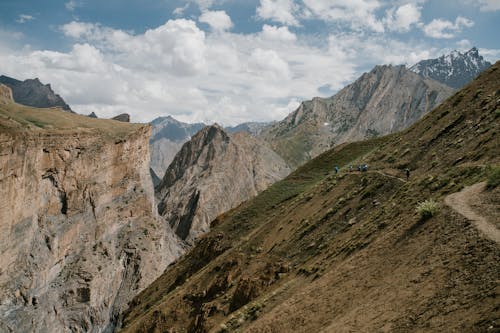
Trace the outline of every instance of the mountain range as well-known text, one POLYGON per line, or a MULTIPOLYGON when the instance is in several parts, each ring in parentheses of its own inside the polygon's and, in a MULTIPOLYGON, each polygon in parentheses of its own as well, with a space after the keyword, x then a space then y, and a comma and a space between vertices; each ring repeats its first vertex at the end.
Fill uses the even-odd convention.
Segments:
POLYGON ((410 70, 426 78, 430 78, 456 89, 462 88, 471 81, 484 70, 491 66, 491 63, 485 60, 479 53, 478 49, 474 47, 468 51, 462 53, 456 50, 447 55, 443 55, 436 59, 423 60, 410 67, 410 70))
POLYGON ((194 247, 132 301, 125 315, 121 332, 376 332, 485 332, 497 330, 499 312, 497 295, 500 260, 497 214, 500 196, 498 140, 497 136, 500 104, 500 61, 466 87, 404 131, 386 136, 337 146, 303 165, 282 181, 276 183, 253 199, 220 216, 211 223, 211 231, 197 241, 194 247), (349 172, 348 165, 362 163, 370 165, 368 172, 349 172), (408 179, 402 171, 407 167, 412 171, 408 179), (334 164, 341 168, 338 175, 331 170, 334 164))
POLYGON ((410 71, 403 66, 376 66, 371 72, 365 73, 353 83, 349 85, 330 98, 317 98, 301 103, 300 107, 283 120, 265 129, 261 134, 266 142, 292 166, 299 166, 308 160, 333 147, 340 144, 387 134, 402 130, 412 124, 452 94, 452 89, 436 81, 424 78, 410 71))
POLYGON ((16 103, 13 88, 0 84, 0 319, 0 332, 165 332, 185 332, 448 331, 484 332, 499 327, 495 277, 500 273, 496 218, 500 196, 497 139, 500 102, 499 80, 500 66, 498 62, 457 93, 451 87, 399 66, 378 66, 330 98, 316 98, 305 102, 282 121, 268 124, 248 123, 225 129, 218 125, 187 124, 165 116, 148 125, 93 118, 51 108, 34 108, 16 103), (368 164, 368 172, 349 171, 349 165, 368 164))

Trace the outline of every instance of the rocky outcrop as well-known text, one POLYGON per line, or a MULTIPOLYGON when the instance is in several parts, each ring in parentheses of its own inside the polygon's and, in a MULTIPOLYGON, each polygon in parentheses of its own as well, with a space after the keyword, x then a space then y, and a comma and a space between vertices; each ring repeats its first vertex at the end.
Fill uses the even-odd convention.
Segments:
POLYGON ((0 103, 8 104, 13 102, 12 90, 7 86, 2 84, 0 84, 0 103))
POLYGON ((38 78, 21 81, 2 75, 0 78, 0 83, 4 84, 12 89, 13 97, 16 102, 20 104, 41 108, 60 107, 64 110, 72 112, 70 107, 57 93, 56 95, 49 84, 43 85, 38 78))
POLYGON ((200 235, 208 231, 210 227, 210 223, 220 214, 227 211, 254 196, 274 182, 285 177, 290 171, 285 162, 265 144, 245 133, 240 133, 229 136, 219 125, 214 125, 205 128, 195 135, 190 141, 186 143, 175 157, 167 170, 163 179, 156 189, 159 212, 172 227, 179 237, 191 243, 200 235))
POLYGON ((479 53, 478 49, 475 47, 464 53, 462 53, 456 50, 447 55, 443 55, 436 59, 431 59, 423 60, 412 66, 410 70, 426 78, 430 78, 454 88, 458 89, 461 88, 470 82, 482 72, 491 66, 491 63, 485 60, 479 53))
MULTIPOLYGON (((154 201, 154 193, 149 171, 149 126, 123 124, 119 134, 112 134, 107 126, 105 131, 92 128, 76 130, 47 130, 17 127, 0 132, 0 242, 0 332, 112 332, 120 314, 132 297, 154 280, 183 251, 168 224, 158 218, 154 201)), ((70 115, 81 121, 89 118, 70 115)), ((110 120, 90 120, 95 124, 110 120)))
POLYGON ((114 120, 120 121, 123 122, 130 122, 130 115, 126 113, 122 113, 124 114, 120 114, 112 118, 114 120))
POLYGON ((157 118, 151 122, 152 128, 152 133, 150 141, 151 159, 151 167, 156 175, 162 179, 165 173, 165 172, 175 156, 179 151, 185 142, 189 141, 194 134, 206 126, 202 123, 189 124, 178 121, 170 116, 157 118))
POLYGON ((93 112, 91 112, 88 116, 88 117, 97 119, 98 118, 96 114, 93 112))
POLYGON ((391 133, 404 129, 418 120, 453 93, 453 89, 433 80, 425 79, 401 66, 377 66, 370 72, 364 74, 352 84, 347 86, 331 98, 317 98, 302 103, 299 108, 282 121, 266 129, 261 135, 272 147, 281 156, 292 165, 297 166, 327 150, 332 147, 343 143, 391 133))

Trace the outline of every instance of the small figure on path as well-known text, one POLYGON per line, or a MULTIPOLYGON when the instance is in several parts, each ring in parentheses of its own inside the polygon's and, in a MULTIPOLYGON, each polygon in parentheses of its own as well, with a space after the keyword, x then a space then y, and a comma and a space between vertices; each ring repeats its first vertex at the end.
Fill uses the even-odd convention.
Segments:
POLYGON ((335 166, 335 172, 337 175, 339 171, 339 167, 337 166, 335 166))
POLYGON ((349 172, 352 172, 353 171, 353 167, 351 164, 349 167, 349 172))
POLYGON ((406 177, 407 182, 408 181, 410 176, 410 172, 409 168, 407 168, 405 169, 406 177))

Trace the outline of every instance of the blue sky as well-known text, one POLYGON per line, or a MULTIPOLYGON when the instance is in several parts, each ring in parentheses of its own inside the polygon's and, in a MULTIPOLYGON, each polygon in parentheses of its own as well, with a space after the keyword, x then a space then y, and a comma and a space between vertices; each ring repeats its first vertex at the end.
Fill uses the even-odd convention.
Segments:
POLYGON ((280 119, 297 107, 301 100, 331 95, 377 64, 412 64, 422 59, 435 57, 455 49, 464 50, 476 45, 484 57, 493 62, 500 58, 500 0, 360 0, 350 1, 328 0, 83 0, 1 0, 0 6, 0 73, 22 79, 37 77, 53 86, 78 113, 96 112, 101 118, 128 111, 136 121, 148 121, 158 116, 170 114, 181 120, 235 124, 243 121, 280 119))

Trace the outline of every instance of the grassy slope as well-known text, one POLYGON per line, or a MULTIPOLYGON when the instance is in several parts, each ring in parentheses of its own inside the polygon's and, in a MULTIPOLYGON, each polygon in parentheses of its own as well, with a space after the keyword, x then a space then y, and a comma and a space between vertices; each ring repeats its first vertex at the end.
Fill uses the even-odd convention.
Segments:
POLYGON ((77 129, 83 132, 97 132, 104 135, 104 137, 113 138, 122 137, 138 129, 144 125, 126 123, 113 120, 91 118, 84 116, 67 112, 59 108, 34 108, 7 101, 0 102, 0 132, 17 133, 27 131, 41 131, 58 133, 71 132, 77 129))
MULTIPOLYGON (((500 274, 500 253, 498 245, 482 237, 470 222, 442 204, 443 198, 467 185, 486 179, 493 166, 499 165, 500 67, 499 62, 475 81, 406 131, 375 140, 344 145, 321 155, 255 198, 218 218, 211 232, 200 240, 194 248, 133 301, 124 321, 124 332, 162 332, 171 329, 176 332, 236 331, 261 332, 385 332, 489 332, 500 328, 497 278, 500 274), (429 220, 421 221, 415 211, 416 204, 431 197, 441 204, 440 213, 429 220), (346 173, 347 165, 368 162, 372 171, 368 173, 346 173), (410 182, 401 179, 405 166, 412 169, 410 182), (338 176, 331 173, 335 164, 344 168, 338 176)), ((495 189, 486 194, 490 203, 499 202, 500 190, 495 189)))

